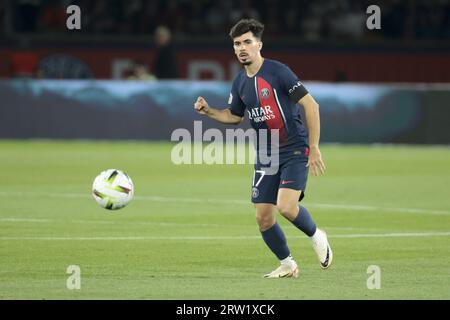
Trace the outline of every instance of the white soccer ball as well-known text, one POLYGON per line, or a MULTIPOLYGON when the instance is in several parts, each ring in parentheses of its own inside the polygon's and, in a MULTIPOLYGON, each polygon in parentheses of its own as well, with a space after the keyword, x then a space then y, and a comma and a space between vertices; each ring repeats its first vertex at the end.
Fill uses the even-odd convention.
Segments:
POLYGON ((92 194, 96 202, 102 207, 109 210, 116 210, 124 207, 132 200, 134 193, 134 186, 130 177, 123 171, 115 169, 108 169, 108 170, 101 172, 94 180, 92 188, 92 194))

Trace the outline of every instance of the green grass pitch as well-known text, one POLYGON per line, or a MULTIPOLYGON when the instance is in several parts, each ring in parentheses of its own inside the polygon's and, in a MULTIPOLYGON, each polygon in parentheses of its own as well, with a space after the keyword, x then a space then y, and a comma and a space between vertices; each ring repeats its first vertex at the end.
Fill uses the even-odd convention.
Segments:
POLYGON ((333 266, 328 270, 321 270, 307 238, 279 216, 278 220, 284 229, 292 252, 300 267, 300 276, 296 279, 263 279, 261 275, 274 269, 278 263, 260 238, 250 201, 252 165, 173 165, 170 160, 171 145, 166 143, 98 142, 0 141, 0 299, 300 299, 450 299, 450 151, 449 147, 353 146, 324 145, 321 150, 327 166, 326 175, 319 177, 309 177, 307 196, 303 203, 310 211, 317 224, 328 232, 334 252, 333 266), (113 212, 100 208, 90 195, 92 181, 99 172, 108 168, 122 169, 132 177, 135 185, 135 199, 124 209, 113 212), (69 265, 78 265, 81 271, 81 290, 70 290, 65 286, 69 275, 66 271, 69 265), (381 269, 381 289, 367 289, 368 269, 373 264, 381 269))

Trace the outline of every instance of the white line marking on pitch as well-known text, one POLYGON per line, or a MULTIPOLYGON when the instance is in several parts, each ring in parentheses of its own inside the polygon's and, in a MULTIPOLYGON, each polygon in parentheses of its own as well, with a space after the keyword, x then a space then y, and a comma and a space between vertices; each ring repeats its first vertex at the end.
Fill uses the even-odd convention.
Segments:
POLYGON ((97 224, 112 225, 121 226, 125 224, 132 225, 144 225, 170 227, 222 227, 246 227, 241 225, 217 224, 207 224, 183 223, 161 222, 139 221, 127 221, 117 220, 113 221, 85 220, 73 220, 51 219, 45 219, 22 217, 1 217, 0 222, 19 222, 42 223, 61 223, 68 224, 66 223, 81 224, 97 224))
MULTIPOLYGON (((222 228, 250 228, 254 225, 230 224, 204 224, 172 222, 161 222, 139 221, 131 221, 115 220, 111 221, 87 220, 72 220, 52 219, 40 218, 18 217, 1 217, 0 222, 24 223, 58 223, 69 224, 67 223, 76 224, 86 224, 97 225, 95 224, 108 225, 123 226, 124 224, 129 225, 147 226, 168 227, 202 227, 211 228, 215 227, 222 228)), ((378 230, 380 229, 368 228, 346 227, 336 227, 324 226, 325 229, 336 230, 378 230)))
MULTIPOLYGON (((356 211, 373 211, 386 210, 394 212, 403 213, 430 214, 439 215, 450 215, 450 211, 418 208, 386 207, 362 205, 333 204, 315 203, 308 203, 308 207, 315 208, 335 210, 336 209, 342 209, 356 211)), ((157 196, 135 196, 135 200, 142 200, 159 202, 182 203, 202 203, 225 204, 232 204, 251 205, 250 201, 233 199, 218 199, 196 198, 181 198, 157 196)), ((66 193, 46 193, 24 192, 10 192, 0 191, 0 197, 4 197, 17 196, 17 197, 28 196, 48 197, 63 198, 87 199, 90 197, 86 194, 66 193)))
MULTIPOLYGON (((28 240, 37 241, 41 240, 44 241, 97 241, 95 240, 104 241, 113 241, 120 240, 125 241, 129 240, 133 241, 140 240, 161 240, 165 241, 172 240, 182 241, 191 240, 209 241, 218 240, 222 241, 227 240, 231 241, 236 240, 260 240, 261 236, 184 236, 165 237, 153 236, 132 236, 110 237, 44 237, 46 236, 38 237, 9 237, 0 237, 0 241, 28 240)), ((450 236, 450 232, 425 232, 423 233, 390 233, 368 234, 351 234, 329 235, 329 238, 375 238, 398 237, 446 237, 450 236)), ((293 238, 306 238, 303 236, 294 236, 293 238)))

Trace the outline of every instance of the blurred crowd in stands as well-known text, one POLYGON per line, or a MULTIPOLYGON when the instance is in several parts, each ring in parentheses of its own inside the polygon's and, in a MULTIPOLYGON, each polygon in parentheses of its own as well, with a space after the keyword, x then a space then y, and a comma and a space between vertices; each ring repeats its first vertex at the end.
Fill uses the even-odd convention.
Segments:
POLYGON ((73 4, 80 5, 82 16, 82 33, 96 34, 127 35, 142 35, 153 34, 158 25, 166 25, 172 32, 174 36, 191 36, 226 37, 232 24, 243 17, 251 17, 259 19, 266 24, 266 37, 294 37, 312 41, 328 39, 361 39, 367 37, 374 37, 374 33, 367 32, 366 23, 367 16, 366 9, 370 4, 378 4, 381 9, 381 29, 375 36, 384 39, 450 39, 450 0, 386 0, 382 1, 366 0, 231 0, 218 1, 214 0, 72 0, 0 0, 0 34, 66 32, 66 7, 73 4))

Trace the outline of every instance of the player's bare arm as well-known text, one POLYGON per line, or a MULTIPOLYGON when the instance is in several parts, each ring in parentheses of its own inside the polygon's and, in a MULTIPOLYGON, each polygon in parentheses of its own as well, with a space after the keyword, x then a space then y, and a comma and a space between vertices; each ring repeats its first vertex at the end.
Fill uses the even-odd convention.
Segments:
POLYGON ((200 114, 206 115, 210 118, 225 124, 238 124, 242 122, 243 118, 232 114, 229 108, 221 110, 214 108, 210 107, 206 100, 202 97, 198 97, 197 101, 194 104, 194 109, 200 114))
POLYGON ((309 93, 299 100, 299 103, 303 106, 305 111, 306 121, 309 133, 309 147, 310 145, 309 157, 307 165, 310 169, 313 175, 316 176, 320 173, 324 173, 325 169, 325 165, 322 159, 321 154, 319 149, 320 131, 320 124, 319 105, 309 93))

